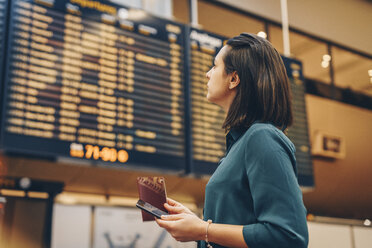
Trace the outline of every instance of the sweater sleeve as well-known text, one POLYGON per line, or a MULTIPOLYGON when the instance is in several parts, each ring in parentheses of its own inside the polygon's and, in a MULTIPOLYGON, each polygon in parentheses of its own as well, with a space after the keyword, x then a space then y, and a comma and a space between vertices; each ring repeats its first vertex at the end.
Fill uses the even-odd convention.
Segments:
POLYGON ((306 248, 308 244, 308 234, 306 218, 306 210, 303 204, 301 191, 287 150, 283 148, 284 143, 274 130, 265 130, 257 133, 247 145, 245 156, 245 161, 247 177, 253 201, 254 213, 258 222, 243 227, 243 234, 245 241, 249 248, 269 248, 273 247, 280 248, 289 247, 306 248))

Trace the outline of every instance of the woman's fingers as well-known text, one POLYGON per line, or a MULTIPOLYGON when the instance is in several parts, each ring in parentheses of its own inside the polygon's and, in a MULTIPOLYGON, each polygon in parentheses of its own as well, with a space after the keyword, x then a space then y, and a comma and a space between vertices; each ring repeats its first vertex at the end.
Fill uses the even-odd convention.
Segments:
POLYGON ((173 214, 171 215, 163 215, 161 216, 161 220, 170 221, 174 221, 179 220, 184 218, 184 214, 173 214))
POLYGON ((167 229, 169 228, 170 222, 164 220, 158 219, 156 218, 155 220, 160 227, 167 229))
POLYGON ((183 241, 183 242, 195 240, 199 240, 204 238, 204 231, 207 223, 202 220, 196 216, 185 213, 169 215, 162 215, 160 219, 156 219, 157 224, 161 227, 167 230, 173 238, 174 238, 178 241, 183 241))
POLYGON ((184 218, 183 214, 176 214, 172 215, 162 215, 160 220, 156 218, 155 220, 159 226, 168 230, 171 228, 175 220, 176 221, 184 218))
POLYGON ((173 214, 173 213, 177 214, 178 213, 184 213, 193 214, 192 211, 180 203, 170 198, 167 198, 167 203, 164 204, 164 206, 169 212, 173 214))
POLYGON ((180 213, 184 212, 184 208, 180 206, 172 206, 168 204, 164 204, 164 206, 169 212, 174 213, 180 213))
POLYGON ((172 206, 182 205, 180 203, 170 198, 167 198, 167 203, 172 206))

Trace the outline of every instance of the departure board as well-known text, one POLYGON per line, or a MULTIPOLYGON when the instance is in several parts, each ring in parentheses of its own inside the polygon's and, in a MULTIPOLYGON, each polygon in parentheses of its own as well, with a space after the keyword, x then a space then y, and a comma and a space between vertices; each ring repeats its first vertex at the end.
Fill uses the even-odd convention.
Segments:
POLYGON ((1 145, 5 151, 28 153, 34 155, 73 157, 103 164, 122 166, 147 166, 179 171, 185 169, 184 94, 184 51, 185 33, 183 25, 151 16, 140 10, 127 8, 107 1, 75 0, 39 0, 31 1, 11 0, 9 40, 3 110, 3 127, 1 145))
MULTIPOLYGON (((0 80, 2 80, 3 76, 3 63, 5 58, 4 53, 5 55, 5 44, 4 44, 6 36, 5 37, 6 31, 6 25, 7 9, 7 5, 8 1, 6 0, 0 0, 0 80)), ((0 95, 1 93, 1 88, 3 87, 0 87, 0 95)), ((1 82, 0 84, 1 86, 1 82)))
POLYGON ((301 62, 284 57, 282 57, 287 70, 287 74, 291 83, 293 113, 294 121, 292 126, 288 128, 288 136, 294 144, 296 148, 296 156, 298 175, 298 180, 300 185, 306 187, 313 187, 314 185, 313 170, 311 154, 308 131, 305 96, 305 87, 301 62))
POLYGON ((222 47, 226 38, 218 35, 192 28, 189 30, 190 54, 190 72, 191 92, 192 140, 192 171, 196 173, 209 174, 215 170, 220 159, 224 156, 226 148, 226 141, 224 129, 221 128, 225 117, 224 111, 218 106, 207 101, 207 82, 206 73, 212 68, 214 59, 217 54, 222 47))

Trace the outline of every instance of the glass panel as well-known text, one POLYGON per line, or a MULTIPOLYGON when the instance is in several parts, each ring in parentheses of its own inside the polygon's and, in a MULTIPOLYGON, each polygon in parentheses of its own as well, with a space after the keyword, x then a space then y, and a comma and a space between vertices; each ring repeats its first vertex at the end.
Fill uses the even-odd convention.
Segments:
POLYGON ((328 51, 327 44, 294 32, 290 32, 290 38, 291 52, 295 58, 303 62, 303 73, 306 78, 312 79, 326 83, 331 83, 329 64, 330 60, 330 56, 328 55, 328 51))
MULTIPOLYGON (((330 57, 326 55, 328 54, 327 44, 308 37, 294 32, 290 32, 290 38, 291 54, 293 58, 300 60, 303 64, 303 72, 305 77, 311 79, 322 82, 330 84, 331 80, 330 78, 329 63, 330 57)), ((270 25, 269 28, 269 38, 272 43, 277 50, 281 53, 283 53, 283 42, 282 31, 281 27, 270 25)))
POLYGON ((372 96, 372 60, 337 47, 332 47, 333 63, 334 67, 335 85, 339 87, 345 88, 349 88, 356 91, 372 96))
POLYGON ((141 8, 142 6, 142 0, 128 0, 124 1, 120 0, 111 0, 109 1, 120 5, 122 5, 128 7, 137 8, 141 8))
POLYGON ((226 9, 219 7, 209 3, 198 1, 198 17, 201 28, 211 32, 229 37, 235 36, 243 32, 254 33, 256 34, 261 31, 264 31, 264 22, 260 21, 242 14, 226 9))
POLYGON ((145 10, 147 12, 160 17, 169 18, 173 18, 173 15, 172 0, 124 0, 126 1, 120 0, 110 0, 110 2, 116 3, 116 4, 125 6, 126 7, 137 8, 145 10))
POLYGON ((157 16, 163 17, 169 19, 173 17, 173 13, 172 2, 171 0, 142 0, 142 5, 144 10, 157 16))
POLYGON ((187 0, 173 0, 173 14, 176 21, 187 24, 189 23, 189 1, 187 0))
POLYGON ((269 26, 269 37, 268 37, 270 41, 277 50, 279 53, 283 54, 284 52, 283 45, 283 41, 282 28, 278 26, 270 25, 269 26))

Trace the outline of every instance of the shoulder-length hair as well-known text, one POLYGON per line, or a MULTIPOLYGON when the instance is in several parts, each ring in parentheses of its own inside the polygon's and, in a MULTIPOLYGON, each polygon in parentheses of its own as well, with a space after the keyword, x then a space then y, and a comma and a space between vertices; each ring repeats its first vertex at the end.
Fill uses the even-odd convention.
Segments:
POLYGON ((285 67, 280 55, 270 42, 265 39, 253 34, 243 33, 228 40, 226 44, 229 48, 226 53, 223 59, 225 67, 225 72, 228 74, 235 72, 239 75, 240 82, 237 88, 237 93, 230 107, 222 127, 227 131, 233 128, 248 128, 256 121, 268 122, 283 129, 292 125, 293 120, 291 102, 292 96, 290 86, 285 67))

